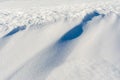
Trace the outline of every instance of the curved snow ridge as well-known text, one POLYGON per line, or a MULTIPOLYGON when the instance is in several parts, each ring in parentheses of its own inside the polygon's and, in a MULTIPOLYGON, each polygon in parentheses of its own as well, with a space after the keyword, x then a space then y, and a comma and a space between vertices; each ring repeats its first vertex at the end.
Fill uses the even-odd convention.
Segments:
POLYGON ((86 4, 82 4, 79 6, 80 5, 66 6, 60 6, 53 8, 54 7, 46 8, 39 8, 23 9, 15 9, 1 10, 0 13, 0 36, 3 36, 19 26, 24 26, 25 24, 26 28, 27 29, 37 29, 43 27, 43 26, 51 24, 57 22, 61 20, 70 21, 79 20, 83 18, 86 14, 91 12, 95 10, 99 12, 100 13, 106 14, 110 12, 114 12, 118 14, 120 13, 120 8, 118 4, 119 4, 119 2, 115 3, 114 4, 110 2, 111 3, 100 3, 99 5, 94 4, 96 3, 90 3, 89 6, 86 2, 86 4), (97 6, 95 7, 94 7, 95 5, 97 6))
MULTIPOLYGON (((86 28, 87 27, 81 36, 76 40, 75 41, 76 45, 74 45, 74 49, 72 49, 72 53, 70 50, 69 54, 70 53, 68 57, 65 58, 67 58, 64 63, 63 63, 58 67, 53 70, 48 76, 45 80, 83 80, 90 80, 88 79, 97 80, 119 80, 120 78, 120 65, 119 63, 120 57, 119 58, 120 53, 120 49, 119 51, 120 45, 120 41, 119 43, 120 37, 119 33, 120 29, 120 16, 115 14, 116 13, 110 13, 104 16, 100 16, 96 17, 86 24, 86 28)), ((38 79, 40 79, 39 77, 38 79)))
MULTIPOLYGON (((45 28, 45 33, 41 38, 43 30, 39 34, 35 32, 33 35, 27 34, 29 35, 24 36, 20 36, 21 40, 15 39, 18 37, 17 35, 13 37, 10 42, 7 43, 7 44, 1 52, 7 59, 2 58, 4 62, 5 61, 8 60, 8 63, 18 63, 16 64, 10 64, 8 69, 10 69, 11 70, 6 70, 5 74, 6 74, 4 79, 11 80, 63 80, 90 80, 88 79, 97 80, 111 80, 109 79, 115 80, 119 80, 120 78, 120 63, 119 65, 120 56, 119 58, 120 52, 120 41, 119 43, 120 37, 119 33, 120 31, 120 16, 115 13, 111 12, 105 15, 103 15, 97 12, 93 12, 91 13, 86 15, 82 20, 77 26, 73 26, 73 28, 68 27, 63 24, 59 26, 53 25, 53 27, 49 27, 45 28), (54 40, 54 42, 43 49, 41 50, 42 46, 46 43, 48 44, 50 42, 46 39, 45 35, 46 33, 47 37, 50 36, 50 40, 54 40), (19 59, 19 61, 14 61, 14 57, 16 59, 17 56, 19 59), (54 34, 54 29, 56 30, 56 34, 54 34), (8 57, 9 52, 11 52, 10 56, 8 57), (20 57, 23 53, 24 57, 20 57), (24 40, 24 47, 23 44, 21 44, 24 40), (18 49, 13 51, 12 52, 13 49, 18 49), (46 42, 42 43, 43 41, 47 41, 46 42), (6 73, 8 72, 6 71, 12 71, 10 72, 6 73), (8 75, 9 73, 12 73, 8 76, 8 75), (12 48, 11 46, 12 43, 12 48)), ((1 66, 7 67, 8 65, 9 64, 5 64, 1 66)), ((4 71, 4 67, 2 70, 4 71)))

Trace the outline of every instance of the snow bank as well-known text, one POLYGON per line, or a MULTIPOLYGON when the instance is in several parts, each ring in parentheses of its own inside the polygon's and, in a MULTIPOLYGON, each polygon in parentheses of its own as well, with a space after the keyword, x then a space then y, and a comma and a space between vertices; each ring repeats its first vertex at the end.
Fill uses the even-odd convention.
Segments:
POLYGON ((27 10, 21 9, 15 9, 1 10, 0 13, 0 70, 0 80, 90 80, 88 79, 95 80, 120 80, 120 66, 119 62, 120 58, 120 33, 119 35, 120 29, 120 9, 118 5, 116 5, 120 3, 115 3, 111 3, 107 4, 107 3, 103 5, 102 3, 94 7, 95 3, 90 3, 90 5, 82 5, 66 6, 51 8, 32 8, 27 10))

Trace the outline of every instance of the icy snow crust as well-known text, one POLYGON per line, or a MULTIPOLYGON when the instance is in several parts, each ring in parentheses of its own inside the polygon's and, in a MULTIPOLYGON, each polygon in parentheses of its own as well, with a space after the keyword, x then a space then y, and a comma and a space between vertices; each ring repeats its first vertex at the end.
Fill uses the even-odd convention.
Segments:
POLYGON ((119 64, 120 58, 120 1, 114 2, 96 3, 81 3, 81 5, 63 6, 49 7, 50 8, 42 7, 26 9, 1 9, 0 12, 0 80, 120 80, 120 62, 119 64))

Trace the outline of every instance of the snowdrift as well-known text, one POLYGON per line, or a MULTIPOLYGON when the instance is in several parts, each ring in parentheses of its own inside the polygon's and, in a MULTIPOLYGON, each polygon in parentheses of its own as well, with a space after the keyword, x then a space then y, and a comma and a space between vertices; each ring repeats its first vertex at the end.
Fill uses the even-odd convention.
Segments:
POLYGON ((109 7, 103 6, 101 4, 95 8, 92 5, 90 8, 82 7, 64 7, 49 8, 47 9, 43 8, 39 9, 36 8, 29 10, 24 11, 17 9, 9 11, 10 10, 1 10, 0 13, 0 80, 120 80, 120 37, 120 9, 118 5, 109 7))

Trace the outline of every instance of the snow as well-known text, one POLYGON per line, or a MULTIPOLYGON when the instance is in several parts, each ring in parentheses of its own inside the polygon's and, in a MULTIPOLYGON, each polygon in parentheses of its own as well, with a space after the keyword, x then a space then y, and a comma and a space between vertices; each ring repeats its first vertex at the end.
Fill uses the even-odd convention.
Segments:
POLYGON ((106 0, 105 2, 101 1, 91 0, 93 1, 85 0, 86 1, 80 0, 64 0, 66 1, 58 0, 51 0, 50 2, 47 0, 8 0, 4 0, 6 1, 1 0, 0 3, 0 61, 0 80, 120 80, 120 34, 119 35, 120 29, 120 0, 106 0))

